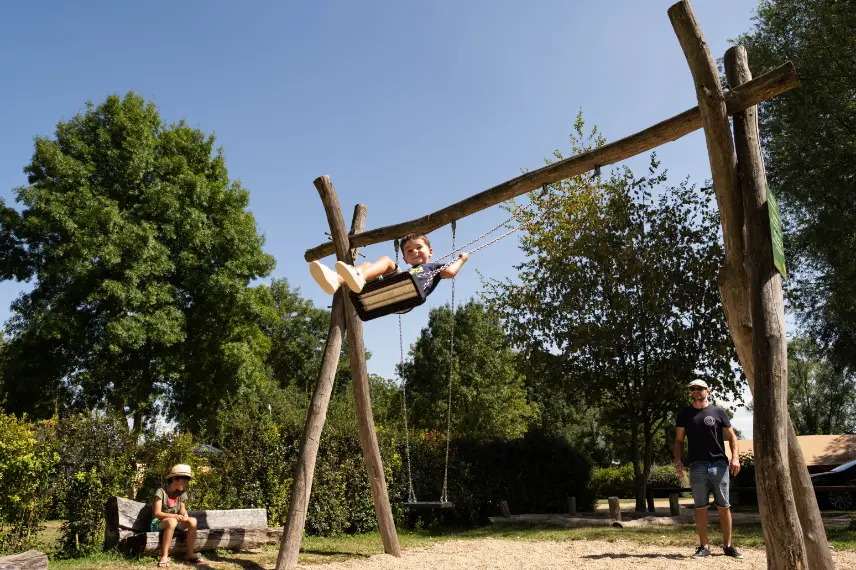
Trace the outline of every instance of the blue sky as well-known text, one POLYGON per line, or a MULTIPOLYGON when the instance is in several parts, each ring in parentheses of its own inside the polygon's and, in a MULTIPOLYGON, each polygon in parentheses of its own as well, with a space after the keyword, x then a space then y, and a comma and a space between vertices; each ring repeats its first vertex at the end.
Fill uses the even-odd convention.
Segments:
MULTIPOLYGON (((302 252, 326 239, 327 222, 312 181, 323 173, 331 176, 348 221, 357 201, 368 205, 367 229, 419 217, 539 166, 557 148, 569 153, 568 138, 577 110, 609 140, 621 138, 696 105, 691 76, 666 12, 672 1, 573 2, 569 0, 386 2, 227 2, 221 1, 73 2, 4 2, 0 22, 0 72, 6 85, 0 115, 0 197, 12 202, 13 188, 27 182, 21 170, 33 153, 33 135, 52 136, 56 123, 80 111, 88 99, 98 103, 109 94, 133 90, 156 103, 165 121, 181 120, 217 136, 225 151, 231 176, 242 181, 251 193, 251 208, 277 262, 273 277, 284 277, 322 307, 331 300, 310 279, 302 252)), ((722 57, 730 39, 749 29, 757 0, 698 0, 693 7, 714 57, 722 57)), ((510 238, 476 254, 458 278, 457 293, 461 301, 477 294, 480 284, 475 268, 488 277, 514 277, 513 264, 520 260, 515 239, 510 238)), ((686 177, 701 184, 711 175, 701 131, 659 148, 658 155, 674 182, 686 177)), ((382 318, 365 325, 370 371, 392 378, 399 353, 396 322, 382 318)), ((459 242, 483 233, 506 216, 496 207, 458 222, 459 242)), ((413 342, 427 321, 427 309, 411 312, 404 320, 406 343, 413 342)), ((27 285, 9 282, 0 284, 0 319, 7 320, 9 304, 27 285)), ((431 235, 438 255, 450 250, 449 229, 431 235)), ((442 284, 429 300, 433 304, 448 303, 451 288, 442 284)), ((362 250, 368 256, 393 255, 391 244, 380 244, 362 250)), ((751 417, 740 411, 736 425, 751 437, 751 417)), ((647 165, 647 156, 626 162, 640 174, 647 165)))

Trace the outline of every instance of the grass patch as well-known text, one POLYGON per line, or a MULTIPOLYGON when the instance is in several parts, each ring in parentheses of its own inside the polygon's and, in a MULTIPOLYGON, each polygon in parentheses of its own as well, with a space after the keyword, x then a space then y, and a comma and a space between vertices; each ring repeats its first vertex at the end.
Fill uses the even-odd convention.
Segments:
MULTIPOLYGON (((403 548, 424 547, 451 540, 475 540, 485 538, 495 538, 530 542, 552 541, 599 540, 609 542, 624 540, 652 546, 678 546, 691 551, 698 541, 694 525, 682 525, 617 529, 606 527, 564 529, 549 527, 516 527, 504 525, 500 527, 489 526, 466 530, 441 529, 412 531, 399 529, 399 540, 403 548)), ((344 535, 336 537, 305 537, 299 561, 300 565, 314 565, 368 557, 383 552, 383 547, 379 532, 357 535, 344 535)), ((155 558, 150 557, 130 558, 111 551, 71 560, 50 560, 51 569, 79 570, 92 569, 107 570, 126 570, 154 567, 155 558)), ((227 551, 208 552, 206 557, 221 570, 262 570, 275 564, 278 552, 278 544, 271 544, 258 553, 234 553, 227 551)), ((735 526, 733 542, 740 548, 763 548, 763 534, 760 524, 735 526)), ((843 529, 828 529, 829 542, 838 550, 856 550, 856 533, 843 529)), ((716 549, 722 542, 717 524, 710 527, 710 542, 716 549)))

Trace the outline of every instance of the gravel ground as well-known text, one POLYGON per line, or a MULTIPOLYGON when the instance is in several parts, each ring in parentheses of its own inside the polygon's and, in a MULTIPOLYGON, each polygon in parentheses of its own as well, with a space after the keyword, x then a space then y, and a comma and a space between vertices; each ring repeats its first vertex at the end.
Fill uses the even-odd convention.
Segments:
MULTIPOLYGON (((390 570, 406 569, 411 570, 431 569, 458 570, 497 569, 501 570, 552 569, 627 568, 630 564, 634 570, 688 568, 720 569, 738 567, 744 569, 767 569, 764 551, 759 549, 741 549, 745 556, 744 560, 735 560, 721 556, 721 549, 713 549, 715 555, 705 560, 692 559, 687 548, 644 546, 633 542, 577 541, 560 542, 552 541, 531 542, 488 538, 476 540, 442 542, 430 547, 406 549, 401 559, 385 555, 377 555, 367 558, 304 568, 331 570, 337 569, 390 570)), ((844 570, 856 570, 856 552, 834 552, 836 568, 844 570)))

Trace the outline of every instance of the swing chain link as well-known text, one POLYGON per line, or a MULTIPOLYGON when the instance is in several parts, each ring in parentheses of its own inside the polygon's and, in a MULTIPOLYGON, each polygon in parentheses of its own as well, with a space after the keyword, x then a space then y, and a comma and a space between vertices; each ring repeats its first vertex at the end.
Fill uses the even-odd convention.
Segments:
MULTIPOLYGON (((447 415, 446 445, 445 456, 444 479, 440 502, 445 503, 449 502, 448 495, 448 474, 451 434, 451 416, 452 400, 453 378, 455 368, 454 351, 454 339, 456 310, 455 299, 455 285, 456 281, 453 277, 452 282, 451 305, 452 319, 450 333, 450 358, 448 384, 447 415)), ((451 223, 452 233, 452 248, 455 249, 456 231, 456 220, 451 223)))
MULTIPOLYGON (((400 353, 399 375, 401 380, 402 390, 402 402, 405 437, 405 444, 407 468, 408 484, 408 502, 413 503, 417 502, 413 486, 410 451, 408 415, 406 397, 406 391, 407 379, 404 373, 403 327, 402 326, 402 317, 399 313, 398 318, 400 353)), ((399 258, 399 241, 394 239, 395 257, 396 266, 398 266, 399 258)))

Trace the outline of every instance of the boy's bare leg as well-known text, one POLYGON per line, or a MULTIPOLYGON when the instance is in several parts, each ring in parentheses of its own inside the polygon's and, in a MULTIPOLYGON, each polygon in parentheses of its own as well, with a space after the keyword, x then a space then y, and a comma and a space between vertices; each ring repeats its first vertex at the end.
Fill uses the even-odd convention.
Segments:
POLYGON ((729 508, 721 508, 717 507, 718 509, 720 520, 720 525, 723 537, 723 547, 732 545, 731 541, 732 537, 732 516, 729 508))
POLYGON ((695 509, 695 520, 698 534, 701 546, 707 547, 709 546, 708 537, 708 507, 706 506, 703 508, 699 508, 695 509))
POLYGON ((169 518, 167 519, 162 519, 159 523, 159 527, 162 532, 161 541, 161 557, 160 561, 163 562, 168 560, 169 550, 177 523, 176 519, 169 518))
POLYGON ((188 521, 182 524, 182 528, 187 531, 186 542, 186 547, 185 558, 189 560, 194 559, 196 556, 194 552, 195 543, 197 531, 197 519, 194 517, 190 517, 188 521))
POLYGON ((393 272, 396 268, 395 262, 387 256, 383 256, 373 263, 367 262, 359 265, 358 268, 367 282, 368 281, 383 275, 393 272))

